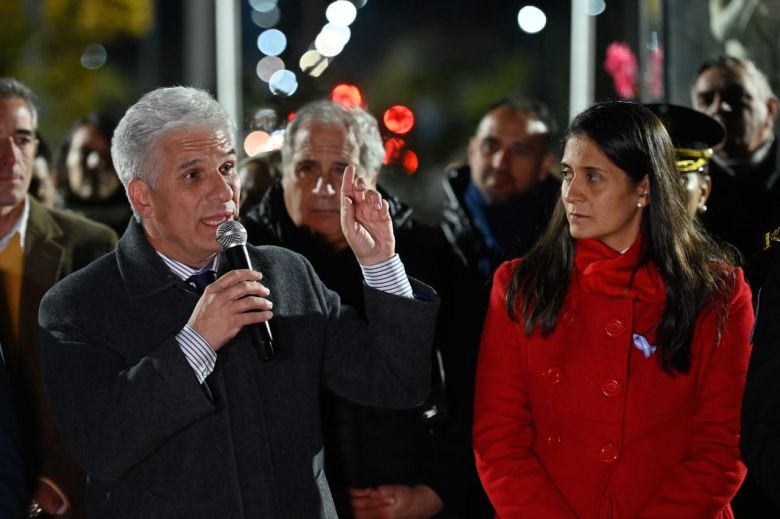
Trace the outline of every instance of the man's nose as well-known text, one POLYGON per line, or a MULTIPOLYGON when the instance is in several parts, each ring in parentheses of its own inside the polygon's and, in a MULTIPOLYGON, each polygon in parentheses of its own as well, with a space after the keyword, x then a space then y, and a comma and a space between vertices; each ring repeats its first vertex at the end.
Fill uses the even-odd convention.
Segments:
POLYGON ((213 177, 209 194, 210 198, 214 198, 220 201, 225 202, 232 200, 234 193, 234 187, 231 183, 228 177, 227 177, 218 171, 213 177))
POLYGON ((19 162, 16 146, 12 137, 0 140, 0 163, 4 166, 11 166, 19 162))
POLYGON ((315 194, 319 196, 336 196, 336 191, 332 183, 332 175, 325 174, 318 176, 312 191, 315 194))
POLYGON ((508 164, 509 154, 505 148, 501 148, 494 153, 491 158, 491 164, 494 169, 501 169, 506 168, 508 164))

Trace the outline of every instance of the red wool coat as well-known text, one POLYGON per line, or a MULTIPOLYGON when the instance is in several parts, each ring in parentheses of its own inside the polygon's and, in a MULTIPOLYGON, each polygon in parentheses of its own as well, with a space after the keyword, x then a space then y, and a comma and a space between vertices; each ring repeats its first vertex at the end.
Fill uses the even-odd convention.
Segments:
POLYGON ((504 263, 496 273, 482 338, 477 374, 473 443, 481 480, 500 518, 588 519, 671 518, 732 518, 729 503, 746 474, 739 453, 739 416, 749 352, 749 336, 753 321, 750 291, 739 271, 736 289, 730 298, 728 323, 719 343, 717 307, 707 304, 696 320, 689 374, 671 376, 661 370, 655 352, 648 357, 635 345, 632 333, 643 335, 651 346, 655 343, 654 328, 665 305, 665 291, 659 274, 651 264, 641 267, 631 279, 631 274, 640 259, 640 239, 623 256, 597 241, 578 241, 574 269, 566 299, 554 331, 545 338, 537 331, 527 338, 522 325, 509 319, 505 305, 506 290, 518 261, 504 263))

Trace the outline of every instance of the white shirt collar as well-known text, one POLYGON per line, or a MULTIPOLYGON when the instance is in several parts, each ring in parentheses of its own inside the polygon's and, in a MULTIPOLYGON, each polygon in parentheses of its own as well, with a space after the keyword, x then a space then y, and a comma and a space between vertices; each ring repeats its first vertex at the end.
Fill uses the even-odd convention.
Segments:
POLYGON ((15 233, 19 232, 20 238, 21 249, 24 250, 27 226, 28 226, 30 209, 30 204, 28 200, 29 195, 26 195, 22 202, 24 205, 21 213, 17 220, 8 232, 8 233, 0 238, 0 252, 3 251, 11 240, 15 233))

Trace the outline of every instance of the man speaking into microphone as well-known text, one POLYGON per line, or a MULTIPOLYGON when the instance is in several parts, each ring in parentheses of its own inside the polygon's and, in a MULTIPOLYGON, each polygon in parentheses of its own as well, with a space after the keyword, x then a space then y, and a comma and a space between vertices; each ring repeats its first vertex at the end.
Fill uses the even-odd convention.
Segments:
POLYGON ((248 268, 231 269, 215 237, 218 226, 238 216, 239 184, 236 169, 234 126, 220 105, 205 91, 178 86, 149 92, 127 111, 112 137, 112 157, 135 214, 115 251, 59 283, 43 298, 40 313, 44 375, 48 396, 64 442, 89 475, 88 507, 93 518, 330 518, 336 516, 322 468, 319 397, 321 387, 362 404, 392 408, 414 407, 426 397, 430 376, 430 350, 439 299, 427 286, 407 277, 397 254, 387 203, 355 176, 352 166, 343 175, 341 226, 365 276, 366 317, 359 318, 322 284, 306 260, 285 248, 247 246, 248 268), (271 322, 272 355, 261 355, 251 332, 271 322))

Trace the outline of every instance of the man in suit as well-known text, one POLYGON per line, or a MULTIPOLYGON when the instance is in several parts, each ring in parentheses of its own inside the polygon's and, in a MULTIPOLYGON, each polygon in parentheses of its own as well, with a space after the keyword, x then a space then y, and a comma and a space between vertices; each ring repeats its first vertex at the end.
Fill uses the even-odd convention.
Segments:
POLYGON ((324 286, 304 257, 279 247, 246 247, 255 270, 228 270, 214 235, 219 225, 237 217, 240 194, 236 164, 234 126, 223 109, 206 91, 176 86, 149 92, 127 111, 114 134, 111 154, 136 216, 112 253, 59 283, 45 296, 40 312, 45 380, 55 415, 66 443, 89 474, 88 499, 92 516, 116 519, 144 517, 193 518, 336 517, 322 465, 319 401, 321 387, 370 406, 413 407, 425 398, 430 384, 430 348, 439 301, 429 288, 407 277, 395 247, 387 203, 348 167, 343 176, 341 226, 365 275, 366 314, 361 319, 324 286), (246 327, 269 322, 277 352, 271 360, 261 360, 246 327), (213 271, 222 275, 210 284, 201 282, 213 271))
POLYGON ((36 153, 37 112, 32 93, 28 88, 12 78, 0 78, 0 247, 0 280, 2 288, 0 302, 0 341, 5 345, 9 378, 23 445, 27 486, 32 492, 33 506, 53 515, 84 517, 83 502, 84 474, 64 448, 52 420, 44 393, 41 376, 37 321, 39 303, 45 292, 59 280, 112 249, 116 241, 116 235, 106 227, 66 213, 46 208, 27 194, 36 153))

